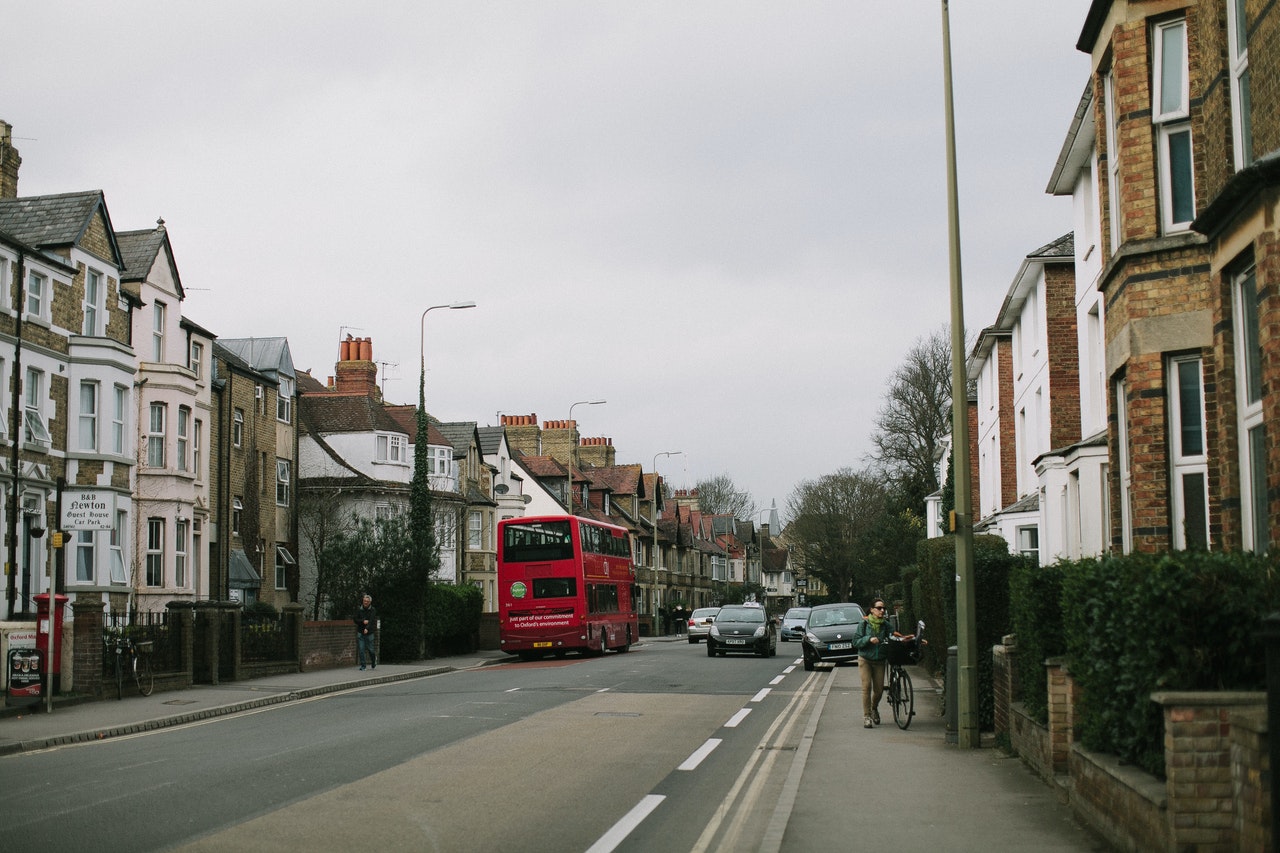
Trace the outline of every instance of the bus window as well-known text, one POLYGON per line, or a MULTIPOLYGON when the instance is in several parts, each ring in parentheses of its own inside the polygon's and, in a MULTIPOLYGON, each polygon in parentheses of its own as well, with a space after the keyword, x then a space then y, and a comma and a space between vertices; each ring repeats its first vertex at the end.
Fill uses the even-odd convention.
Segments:
POLYGON ((593 584, 588 587, 588 613, 610 613, 619 611, 619 605, 618 588, 616 584, 593 584))
POLYGON ((571 597, 576 596, 576 578, 566 577, 568 578, 534 578, 531 582, 533 599, 548 598, 571 597))
POLYGON ((574 555, 568 520, 525 524, 509 524, 505 526, 503 540, 505 562, 533 562, 572 559, 574 555))

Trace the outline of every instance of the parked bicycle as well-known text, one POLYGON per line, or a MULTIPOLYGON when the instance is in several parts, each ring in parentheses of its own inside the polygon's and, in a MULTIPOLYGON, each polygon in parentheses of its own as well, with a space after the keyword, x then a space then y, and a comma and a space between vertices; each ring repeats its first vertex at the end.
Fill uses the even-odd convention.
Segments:
POLYGON ((895 722, 900 729, 907 730, 914 715, 914 693, 912 681, 905 667, 917 663, 921 656, 920 647, 927 642, 923 639, 924 621, 919 621, 915 634, 904 637, 900 636, 892 636, 887 648, 889 671, 887 694, 895 722))
POLYGON ((125 679, 131 676, 141 696, 150 696, 154 689, 154 672, 152 666, 153 641, 147 640, 135 641, 118 633, 114 638, 115 679, 117 688, 117 698, 122 699, 125 679))

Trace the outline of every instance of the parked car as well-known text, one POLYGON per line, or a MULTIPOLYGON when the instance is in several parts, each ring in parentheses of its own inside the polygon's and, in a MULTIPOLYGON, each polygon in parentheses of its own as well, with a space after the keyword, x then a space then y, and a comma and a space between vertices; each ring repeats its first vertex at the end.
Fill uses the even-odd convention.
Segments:
POLYGON ((807 622, 811 607, 794 607, 787 610, 783 617, 780 633, 780 639, 785 642, 794 639, 801 642, 807 622))
POLYGON ((696 608, 691 614, 687 622, 687 635, 689 644, 695 644, 707 637, 716 616, 721 608, 717 607, 696 608))
POLYGON ((757 604, 725 605, 716 616, 707 639, 707 657, 723 656, 730 652, 753 653, 763 657, 777 655, 777 627, 775 621, 769 618, 763 606, 757 604))
POLYGON ((813 606, 810 611, 802 641, 804 670, 813 671, 817 663, 857 662, 858 652, 853 646, 853 636, 864 619, 862 608, 857 603, 848 602, 813 606))

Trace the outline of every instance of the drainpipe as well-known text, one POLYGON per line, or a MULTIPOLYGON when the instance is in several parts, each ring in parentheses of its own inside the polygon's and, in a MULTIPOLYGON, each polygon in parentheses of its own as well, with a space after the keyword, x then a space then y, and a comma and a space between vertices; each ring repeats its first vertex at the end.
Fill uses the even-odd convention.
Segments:
POLYGON ((25 307, 25 253, 20 251, 18 266, 18 301, 16 307, 16 348, 12 379, 12 393, 11 410, 12 416, 11 457, 12 494, 8 524, 9 560, 6 566, 6 586, 7 618, 11 621, 15 618, 18 541, 17 537, 18 514, 21 510, 20 486, 21 476, 19 456, 22 424, 21 419, 22 341, 23 319, 25 307))

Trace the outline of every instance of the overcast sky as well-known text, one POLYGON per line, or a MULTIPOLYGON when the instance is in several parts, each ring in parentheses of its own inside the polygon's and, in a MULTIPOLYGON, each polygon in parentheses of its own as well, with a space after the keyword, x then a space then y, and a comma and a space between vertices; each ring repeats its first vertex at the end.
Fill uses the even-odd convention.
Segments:
MULTIPOLYGON (((611 437, 619 461, 652 469, 656 452, 684 451, 656 465, 678 487, 725 472, 763 507, 785 504, 797 483, 845 466, 864 466, 885 383, 914 341, 949 322, 941 4, 936 0, 809 2, 380 2, 47 2, 8 4, 0 63, 0 118, 11 123, 22 160, 20 196, 102 189, 116 230, 149 229, 163 216, 187 294, 182 314, 222 337, 286 336, 297 367, 323 380, 333 373, 342 334, 371 338, 390 402, 416 402, 421 311, 432 305, 473 299, 475 310, 431 312, 425 322, 428 409, 441 419, 496 424, 499 412, 565 419, 575 401, 608 400, 573 410, 583 435, 611 437)), ((959 0, 950 4, 966 325, 971 333, 991 324, 1024 255, 1071 230, 1071 201, 1044 192, 1088 74, 1088 57, 1075 49, 1089 0, 959 0)))

